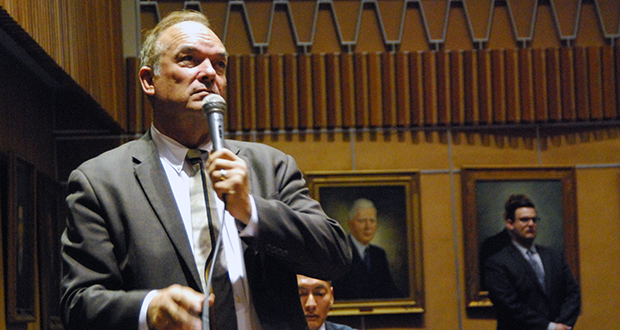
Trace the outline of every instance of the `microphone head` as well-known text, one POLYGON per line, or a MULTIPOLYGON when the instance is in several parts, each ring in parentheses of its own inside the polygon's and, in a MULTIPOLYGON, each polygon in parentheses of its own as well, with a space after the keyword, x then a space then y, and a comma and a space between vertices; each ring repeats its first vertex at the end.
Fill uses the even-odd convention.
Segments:
POLYGON ((205 114, 206 115, 209 113, 214 111, 219 112, 224 112, 226 109, 226 102, 222 96, 218 94, 208 94, 203 100, 203 107, 202 107, 205 114))

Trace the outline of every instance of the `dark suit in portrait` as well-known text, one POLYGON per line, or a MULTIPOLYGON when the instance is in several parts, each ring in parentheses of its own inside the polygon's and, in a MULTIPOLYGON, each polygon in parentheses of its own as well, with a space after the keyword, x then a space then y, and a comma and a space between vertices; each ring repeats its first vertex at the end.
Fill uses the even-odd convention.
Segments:
POLYGON ((483 271, 487 289, 497 315, 497 330, 544 330, 552 322, 574 326, 580 313, 581 300, 580 289, 563 255, 555 250, 536 245, 536 249, 542 261, 545 275, 544 279, 545 289, 538 281, 534 270, 524 256, 512 243, 500 251, 487 258, 483 271))
MULTIPOLYGON (((150 290, 164 288, 177 283, 199 292, 203 290, 186 231, 156 148, 149 132, 140 139, 123 145, 83 164, 71 174, 68 185, 70 194, 67 200, 70 211, 67 229, 62 237, 63 247, 64 277, 62 283, 62 308, 67 329, 137 329, 141 304, 150 290)), ((225 147, 243 159, 248 166, 251 193, 255 200, 259 220, 258 229, 259 235, 255 237, 241 237, 245 250, 244 259, 253 305, 264 330, 305 329, 307 325, 299 300, 296 273, 304 273, 323 278, 330 278, 341 274, 351 259, 345 233, 336 221, 326 217, 318 203, 310 198, 300 171, 291 157, 265 145, 235 141, 226 141, 225 147)))
POLYGON ((485 239, 480 246, 479 253, 479 259, 480 281, 482 291, 487 291, 484 278, 484 272, 482 272, 483 267, 487 259, 492 255, 500 251, 505 247, 510 244, 512 240, 510 232, 506 227, 505 229, 496 234, 485 239))
POLYGON ((333 281, 334 293, 334 298, 344 300, 367 299, 399 298, 404 296, 403 292, 396 286, 391 273, 385 249, 373 244, 368 244, 368 252, 370 256, 370 270, 367 266, 363 257, 353 245, 351 236, 349 236, 352 248, 353 259, 350 267, 347 273, 343 276, 333 281))

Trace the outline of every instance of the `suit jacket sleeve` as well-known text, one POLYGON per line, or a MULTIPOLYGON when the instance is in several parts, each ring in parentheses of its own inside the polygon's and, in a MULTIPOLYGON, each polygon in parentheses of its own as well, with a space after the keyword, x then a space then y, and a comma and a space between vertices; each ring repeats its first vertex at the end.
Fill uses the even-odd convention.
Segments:
POLYGON ((257 251, 284 261, 291 272, 324 279, 330 279, 343 275, 352 259, 352 255, 345 233, 337 221, 326 216, 319 203, 309 197, 309 192, 302 174, 293 158, 273 148, 259 144, 246 144, 235 141, 229 141, 241 149, 240 155, 247 163, 250 170, 250 183, 257 209, 259 221, 258 237, 241 237, 245 242, 257 251))
POLYGON ((557 258, 561 268, 557 273, 562 275, 556 279, 552 281, 558 291, 557 295, 559 300, 560 311, 559 316, 554 322, 568 325, 573 327, 576 323, 580 313, 581 305, 581 294, 579 286, 573 275, 571 270, 563 254, 559 254, 557 258))

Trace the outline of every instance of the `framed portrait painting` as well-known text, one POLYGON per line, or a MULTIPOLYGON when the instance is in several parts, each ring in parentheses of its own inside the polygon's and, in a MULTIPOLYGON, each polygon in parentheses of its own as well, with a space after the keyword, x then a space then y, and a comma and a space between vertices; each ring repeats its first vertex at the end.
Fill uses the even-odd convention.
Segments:
POLYGON ((65 202, 66 190, 62 185, 43 173, 37 172, 36 198, 37 224, 39 262, 39 272, 46 275, 39 277, 39 285, 41 330, 59 330, 63 329, 61 320, 60 301, 61 264, 60 247, 61 236, 65 226, 65 202))
POLYGON ((330 315, 386 314, 397 313, 422 313, 424 309, 423 300, 424 296, 423 287, 422 254, 419 182, 419 171, 344 171, 342 172, 310 172, 305 174, 312 197, 318 200, 327 215, 339 222, 345 231, 352 248, 353 262, 345 275, 337 279, 332 279, 335 300, 330 315))
POLYGON ((35 307, 35 249, 36 243, 35 220, 35 175, 34 166, 11 153, 9 157, 8 177, 7 216, 7 231, 8 247, 6 252, 7 256, 6 294, 7 312, 7 318, 9 322, 31 322, 36 320, 35 307))
POLYGON ((484 260, 493 253, 498 251, 511 241, 504 217, 504 206, 507 199, 514 194, 524 194, 534 203, 539 219, 536 243, 564 252, 568 263, 575 276, 579 275, 577 226, 575 167, 550 166, 544 167, 463 167, 462 174, 463 218, 466 289, 466 302, 469 309, 492 307, 481 271, 484 260))

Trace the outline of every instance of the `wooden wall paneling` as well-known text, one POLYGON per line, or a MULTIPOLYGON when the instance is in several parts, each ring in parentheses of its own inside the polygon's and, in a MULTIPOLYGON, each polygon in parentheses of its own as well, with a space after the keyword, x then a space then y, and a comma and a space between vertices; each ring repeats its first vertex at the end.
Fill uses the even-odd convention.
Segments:
POLYGON ((242 63, 240 79, 241 83, 241 88, 239 91, 242 97, 241 101, 242 105, 241 114, 241 127, 243 131, 252 131, 255 127, 255 120, 254 116, 256 107, 256 67, 255 61, 256 57, 253 55, 244 55, 242 58, 242 63))
POLYGON ((342 124, 343 128, 349 128, 355 126, 355 89, 356 87, 354 81, 354 58, 352 53, 340 53, 340 67, 342 102, 342 124))
POLYGON ((515 123, 519 121, 518 113, 519 109, 519 94, 518 87, 519 89, 518 60, 518 49, 506 49, 504 52, 505 82, 505 105, 506 109, 505 120, 509 123, 515 123))
POLYGON ((313 128, 318 129, 326 128, 326 88, 325 55, 326 54, 316 53, 311 54, 312 64, 312 72, 313 118, 313 128))
POLYGON ((369 118, 369 127, 379 127, 383 126, 382 119, 383 119, 382 112, 383 114, 382 103, 383 93, 382 86, 381 54, 374 52, 367 54, 368 62, 368 72, 369 118))
POLYGON ((410 91, 409 74, 409 52, 397 52, 395 55, 395 106, 396 108, 395 119, 397 127, 405 127, 409 126, 410 120, 410 99, 411 95, 410 91))
POLYGON ((127 90, 126 97, 126 118, 125 120, 126 124, 124 128, 126 131, 135 133, 141 131, 141 126, 138 130, 138 118, 142 118, 141 108, 143 107, 138 105, 139 96, 141 91, 139 80, 138 81, 139 61, 137 57, 127 57, 125 61, 126 75, 127 80, 126 85, 127 90))
POLYGON ((284 107, 284 90, 283 85, 284 83, 283 54, 271 54, 269 58, 269 87, 271 99, 270 100, 270 125, 269 129, 272 131, 277 131, 283 127, 284 107))
POLYGON ((578 120, 588 120, 590 116, 590 112, 588 98, 588 75, 587 50, 583 47, 576 47, 574 50, 575 83, 575 88, 576 112, 578 120))
POLYGON ((241 94, 242 84, 243 80, 241 76, 243 61, 243 57, 240 55, 229 55, 227 66, 227 112, 226 116, 227 130, 233 132, 241 131, 243 128, 241 111, 243 110, 244 102, 241 94))
POLYGON ((477 51, 477 79, 478 77, 479 115, 478 122, 481 124, 487 124, 491 123, 492 114, 491 113, 493 106, 492 102, 491 79, 490 56, 490 50, 483 49, 477 51))
POLYGON ((505 86, 504 57, 504 51, 501 49, 492 49, 490 53, 491 72, 490 73, 492 84, 491 88, 492 98, 492 122, 495 124, 502 124, 506 122, 505 90, 505 86))
POLYGON ((431 51, 422 53, 422 64, 423 98, 423 124, 429 126, 435 125, 437 122, 437 94, 436 53, 438 52, 431 51))
POLYGON ((299 106, 298 119, 299 117, 298 128, 301 130, 307 129, 310 125, 312 106, 313 108, 312 91, 312 82, 311 59, 309 54, 298 54, 297 60, 298 76, 298 88, 299 106))
POLYGON ((284 126, 286 130, 292 130, 297 128, 298 116, 298 86, 297 63, 297 58, 296 54, 285 54, 283 59, 284 63, 284 126))
POLYGON ((413 52, 409 54, 408 69, 409 77, 410 106, 408 110, 410 113, 410 126, 422 126, 424 118, 424 104, 425 100, 424 87, 424 78, 423 57, 422 52, 413 52))
POLYGON ((527 48, 523 48, 518 51, 519 61, 519 99, 520 105, 519 118, 519 122, 533 122, 534 117, 533 110, 533 78, 531 49, 527 48))
POLYGON ((546 72, 544 50, 542 49, 533 49, 532 55, 533 67, 534 95, 534 119, 539 122, 545 122, 548 120, 547 97, 546 72))
POLYGON ((545 50, 546 67, 547 97, 547 104, 549 120, 556 122, 562 120, 561 101, 560 71, 559 52, 559 48, 549 48, 545 50))
POLYGON ((330 53, 325 55, 326 77, 326 128, 331 129, 341 126, 341 116, 342 110, 341 103, 341 84, 339 55, 336 53, 330 53))
POLYGON ((255 85, 256 95, 255 119, 256 117, 255 125, 255 129, 261 131, 266 131, 269 120, 270 104, 269 104, 271 92, 269 88, 269 83, 270 79, 269 74, 269 62, 270 55, 260 54, 254 56, 255 64, 255 85))
POLYGON ((614 47, 605 45, 601 47, 601 84, 603 89, 602 92, 602 99, 603 117, 608 120, 616 118, 616 83, 615 78, 614 47))
POLYGON ((437 109, 436 114, 437 124, 444 126, 450 123, 449 113, 450 95, 449 59, 449 54, 444 51, 435 51, 436 61, 436 81, 437 109))
POLYGON ((478 124, 478 120, 479 116, 478 111, 478 92, 477 57, 476 51, 472 50, 465 50, 463 53, 463 99, 464 107, 463 120, 464 124, 471 125, 478 124))
POLYGON ((463 52, 456 50, 448 52, 450 62, 449 67, 449 80, 450 78, 449 87, 449 95, 450 101, 449 105, 450 111, 450 121, 451 125, 462 125, 464 122, 464 103, 463 64, 463 52))
POLYGON ((395 85, 395 52, 381 52, 381 65, 382 73, 381 71, 382 93, 382 127, 390 128, 396 126, 396 109, 395 100, 396 96, 395 85))
POLYGON ((620 45, 618 45, 614 47, 614 65, 615 81, 616 103, 617 107, 616 110, 616 118, 620 117, 620 62, 620 45))
POLYGON ((596 46, 587 46, 588 80, 588 90, 589 98, 590 120, 603 120, 602 102, 601 69, 601 60, 600 47, 596 46))
POLYGON ((572 48, 566 47, 560 47, 560 79, 561 83, 562 111, 562 117, 564 121, 572 121, 576 120, 575 88, 574 67, 574 52, 572 48))
POLYGON ((354 54, 354 71, 355 93, 355 127, 359 128, 366 127, 367 123, 368 104, 369 100, 368 94, 367 61, 367 54, 359 53, 354 54))

